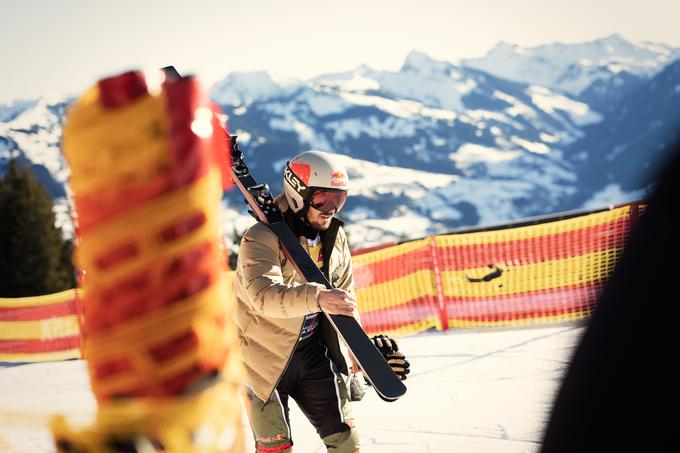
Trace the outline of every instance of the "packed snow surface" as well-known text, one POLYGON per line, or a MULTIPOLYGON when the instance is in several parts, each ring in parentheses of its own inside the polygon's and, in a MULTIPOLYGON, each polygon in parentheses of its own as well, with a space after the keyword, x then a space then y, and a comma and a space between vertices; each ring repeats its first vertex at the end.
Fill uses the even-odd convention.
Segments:
MULTIPOLYGON (((412 371, 407 381, 408 393, 397 402, 385 403, 369 388, 363 401, 351 404, 362 442, 361 451, 365 453, 475 452, 486 453, 534 452, 538 450, 553 398, 574 347, 583 331, 582 326, 562 326, 493 331, 466 331, 421 334, 400 339, 400 348, 408 355, 412 371)), ((95 414, 96 405, 88 383, 85 361, 68 361, 0 368, 0 450, 10 452, 54 452, 47 423, 50 414, 64 413, 74 422, 87 424, 95 414)), ((291 427, 296 453, 321 453, 327 451, 296 405, 291 403, 291 427)), ((248 423, 244 422, 247 437, 252 443, 248 423)), ((255 451, 251 442, 245 451, 255 451)))

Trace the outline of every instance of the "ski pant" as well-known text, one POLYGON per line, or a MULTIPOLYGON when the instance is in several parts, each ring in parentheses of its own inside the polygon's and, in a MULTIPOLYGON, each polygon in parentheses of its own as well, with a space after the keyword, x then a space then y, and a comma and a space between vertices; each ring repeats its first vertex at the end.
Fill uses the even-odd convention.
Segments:
POLYGON ((279 453, 292 451, 293 442, 289 417, 288 397, 293 398, 304 414, 313 425, 329 452, 346 453, 354 453, 359 451, 359 440, 351 418, 348 389, 345 382, 328 356, 326 347, 318 341, 318 336, 308 339, 299 345, 277 387, 266 403, 255 396, 252 392, 247 392, 250 403, 250 422, 255 437, 256 451, 260 453, 279 453))

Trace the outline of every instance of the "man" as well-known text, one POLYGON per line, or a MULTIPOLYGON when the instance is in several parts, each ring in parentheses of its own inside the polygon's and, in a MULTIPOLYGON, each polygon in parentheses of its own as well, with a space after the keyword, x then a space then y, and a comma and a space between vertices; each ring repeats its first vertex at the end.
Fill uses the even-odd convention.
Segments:
MULTIPOLYGON (((358 317, 350 252, 342 222, 333 216, 342 209, 347 197, 349 182, 346 170, 331 154, 315 151, 300 154, 287 163, 284 173, 284 195, 274 199, 288 225, 334 287, 331 291, 316 283, 304 283, 280 248, 277 237, 262 223, 255 224, 244 235, 241 243, 234 286, 237 302, 237 324, 239 329, 243 359, 247 371, 248 396, 251 404, 250 419, 258 452, 288 452, 293 444, 289 422, 288 399, 293 398, 317 431, 327 448, 335 452, 358 452, 359 442, 351 417, 348 389, 341 375, 349 371, 341 350, 337 334, 321 312, 358 317)), ((408 363, 401 353, 395 353, 389 363, 403 380, 408 372, 408 363)), ((352 372, 360 371, 359 363, 351 356, 352 372)))

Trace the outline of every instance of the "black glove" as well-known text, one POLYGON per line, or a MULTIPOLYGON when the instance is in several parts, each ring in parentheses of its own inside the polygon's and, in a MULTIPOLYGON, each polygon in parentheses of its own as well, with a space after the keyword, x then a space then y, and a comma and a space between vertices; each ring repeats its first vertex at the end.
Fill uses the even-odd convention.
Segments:
POLYGON ((371 338, 373 342, 397 376, 398 376, 401 381, 407 379, 406 375, 410 373, 410 364, 402 352, 399 352, 399 348, 396 341, 386 335, 377 335, 371 338))

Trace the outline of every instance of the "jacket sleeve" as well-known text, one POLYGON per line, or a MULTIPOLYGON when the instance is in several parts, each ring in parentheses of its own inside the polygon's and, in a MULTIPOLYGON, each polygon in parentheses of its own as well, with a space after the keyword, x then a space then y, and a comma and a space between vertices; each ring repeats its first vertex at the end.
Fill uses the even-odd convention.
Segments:
MULTIPOLYGON (((355 287, 355 282, 353 276, 351 252, 350 253, 349 244, 347 240, 346 234, 341 227, 338 232, 338 248, 341 250, 342 262, 340 269, 338 278, 334 285, 336 287, 344 290, 356 296, 355 287)), ((361 325, 360 314, 358 310, 355 310, 354 316, 361 325)))
POLYGON ((299 317, 320 311, 317 304, 317 296, 323 286, 315 283, 295 284, 291 286, 284 284, 279 254, 279 243, 275 235, 262 224, 257 224, 244 235, 240 245, 238 271, 248 298, 247 303, 255 310, 265 316, 277 318, 299 317))

